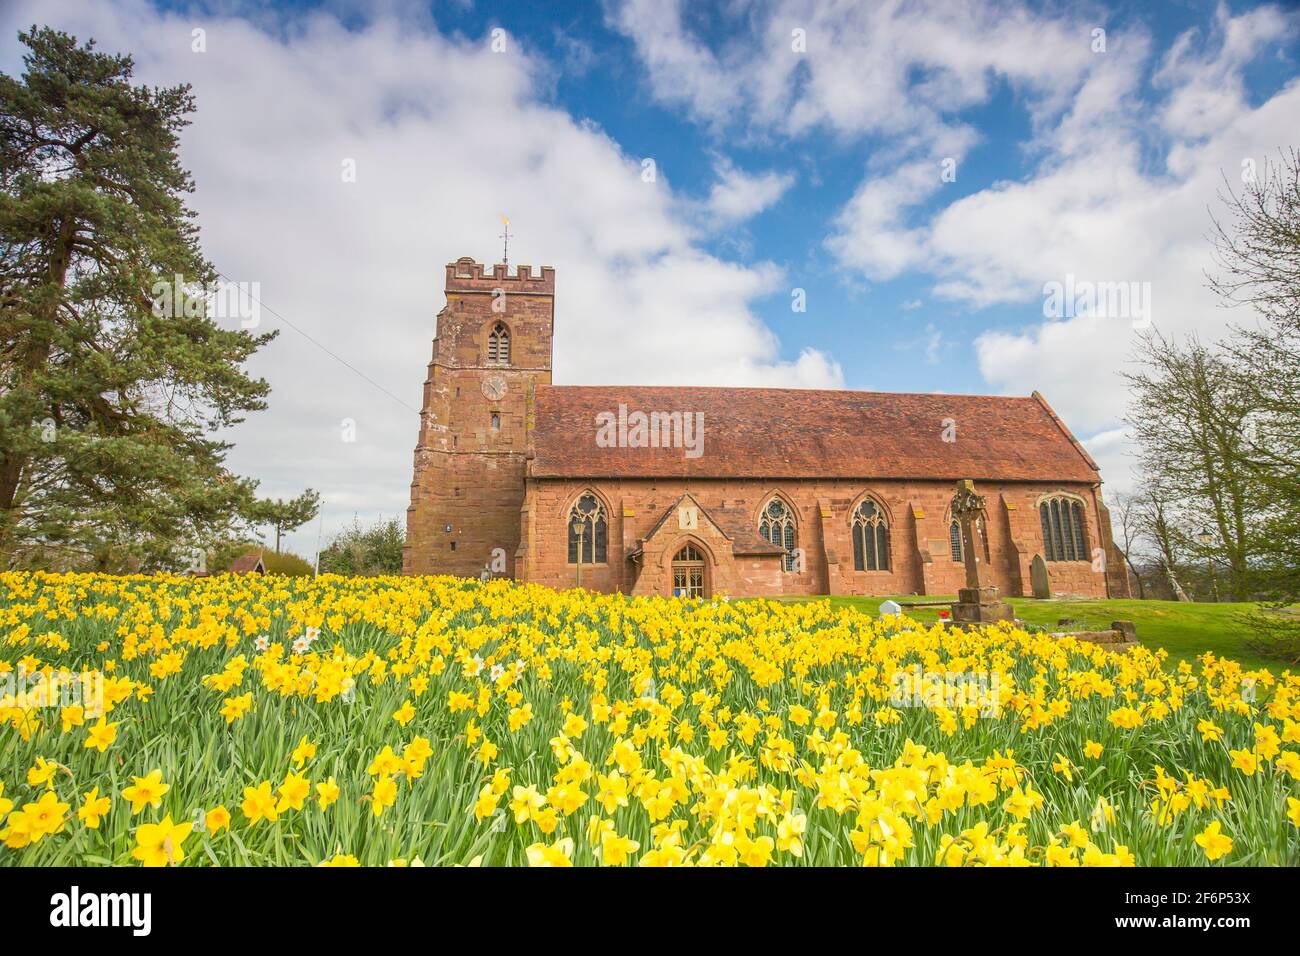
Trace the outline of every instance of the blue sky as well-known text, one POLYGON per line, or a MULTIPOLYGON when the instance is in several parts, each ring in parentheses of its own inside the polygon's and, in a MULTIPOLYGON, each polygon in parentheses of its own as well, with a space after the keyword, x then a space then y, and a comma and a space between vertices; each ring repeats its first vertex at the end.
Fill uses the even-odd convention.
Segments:
MULTIPOLYGON (((756 258, 777 262, 787 270, 791 283, 809 291, 809 312, 793 314, 785 287, 752 303, 755 311, 781 339, 783 357, 793 359, 807 346, 833 354, 843 367, 845 386, 859 389, 978 392, 990 390, 966 347, 981 330, 1018 328, 1039 318, 1041 299, 978 309, 932 297, 929 277, 912 273, 878 283, 836 268, 823 245, 836 214, 853 195, 873 151, 890 149, 887 135, 818 135, 809 140, 767 136, 754 141, 739 122, 717 131, 652 95, 632 40, 609 23, 606 3, 560 3, 548 18, 531 3, 466 4, 449 1, 430 5, 440 23, 473 39, 501 26, 558 67, 551 100, 576 118, 596 123, 633 156, 652 156, 676 190, 705 197, 716 179, 712 158, 720 153, 744 170, 793 172, 796 181, 776 204, 743 223, 702 240, 700 245, 721 259, 756 258), (942 344, 927 351, 933 324, 942 344)), ((996 81, 988 102, 964 114, 981 139, 963 160, 957 180, 915 209, 920 218, 961 197, 1034 174, 1034 157, 1023 148, 1032 133, 1024 106, 1009 83, 996 81)), ((1092 21, 1112 32, 1139 30, 1149 33, 1154 51, 1165 51, 1188 30, 1204 37, 1213 31, 1216 13, 1240 14, 1261 4, 1197 2, 1137 3, 1098 5, 1092 21)), ((1279 34, 1245 70, 1247 102, 1254 106, 1272 97, 1297 74, 1296 37, 1279 34)), ((705 46, 717 51, 738 40, 747 11, 728 12, 729 4, 697 4, 683 8, 683 25, 705 46)), ((1153 176, 1159 177, 1170 138, 1153 129, 1143 155, 1153 176)), ((1140 94, 1144 103, 1155 104, 1167 94, 1150 83, 1159 59, 1153 56, 1143 73, 1140 94)))
MULTIPOLYGON (((182 142, 207 255, 230 278, 258 282, 265 304, 385 387, 386 395, 289 328, 253 364, 272 383, 272 408, 238 427, 232 465, 280 495, 311 485, 324 491, 326 534, 347 519, 404 512, 418 405, 444 263, 461 255, 496 258, 501 212, 512 216, 512 261, 555 265, 558 275, 556 381, 571 383, 643 382, 1021 394, 1040 389, 1100 461, 1109 488, 1130 480, 1122 372, 1136 332, 1132 316, 1044 316, 1044 284, 1067 277, 1148 287, 1151 320, 1165 333, 1213 337, 1244 316, 1223 312, 1203 287, 1216 192, 1293 141, 1300 119, 1295 6, 1240 3, 1027 4, 979 0, 859 5, 800 0, 710 3, 634 0, 581 3, 151 3, 147 0, 17 0, 0 12, 0 69, 18 70, 17 28, 44 21, 135 54, 142 80, 193 83, 200 110, 182 142), (341 420, 355 422, 358 442, 339 444, 341 420), (359 169, 356 183, 339 183, 340 161, 359 169), (793 289, 805 290, 807 311, 791 311, 793 289), (655 183, 640 176, 646 157, 656 162, 655 183), (505 30, 505 49, 491 49, 495 28, 505 30), (953 160, 954 181, 941 178, 943 160, 953 160)), ((303 531, 290 544, 310 552, 316 534, 303 531)))

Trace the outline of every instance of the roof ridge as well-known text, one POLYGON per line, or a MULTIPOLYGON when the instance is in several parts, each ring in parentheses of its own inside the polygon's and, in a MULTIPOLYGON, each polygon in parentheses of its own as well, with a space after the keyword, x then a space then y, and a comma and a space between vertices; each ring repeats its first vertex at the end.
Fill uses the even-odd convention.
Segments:
POLYGON ((550 390, 615 390, 630 391, 651 389, 680 391, 695 390, 722 392, 730 391, 767 392, 784 392, 806 394, 833 394, 949 398, 976 398, 1006 401, 1028 402, 1033 400, 1033 396, 1011 395, 994 395, 979 393, 939 392, 878 391, 858 389, 801 388, 795 387, 753 386, 670 385, 584 384, 569 384, 539 383, 536 388, 550 390))

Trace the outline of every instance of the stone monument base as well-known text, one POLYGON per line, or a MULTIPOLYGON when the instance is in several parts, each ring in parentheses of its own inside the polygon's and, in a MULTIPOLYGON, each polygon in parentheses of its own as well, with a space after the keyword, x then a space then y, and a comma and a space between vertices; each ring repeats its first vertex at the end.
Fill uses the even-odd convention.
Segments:
POLYGON ((1071 637, 1076 640, 1103 646, 1106 650, 1117 653, 1126 653, 1137 647, 1142 646, 1136 635, 1135 623, 1128 621, 1114 621, 1109 630, 1087 631, 1063 631, 1053 632, 1049 636, 1055 638, 1071 637))
POLYGON ((1014 608, 1008 603, 1000 600, 996 586, 982 588, 961 588, 958 593, 958 601, 952 605, 952 623, 990 623, 1006 620, 1014 620, 1014 608))

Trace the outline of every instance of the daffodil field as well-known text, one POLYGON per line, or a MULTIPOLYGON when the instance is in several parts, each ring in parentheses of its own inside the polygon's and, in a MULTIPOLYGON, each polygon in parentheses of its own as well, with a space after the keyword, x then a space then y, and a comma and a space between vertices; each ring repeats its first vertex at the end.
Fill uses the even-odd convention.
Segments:
POLYGON ((1300 858, 1300 681, 1205 656, 1197 666, 1171 665, 1156 648, 1123 654, 1002 625, 969 632, 830 608, 827 604, 639 599, 447 578, 127 577, 9 573, 0 578, 0 858, 7 865, 1295 865, 1300 858))

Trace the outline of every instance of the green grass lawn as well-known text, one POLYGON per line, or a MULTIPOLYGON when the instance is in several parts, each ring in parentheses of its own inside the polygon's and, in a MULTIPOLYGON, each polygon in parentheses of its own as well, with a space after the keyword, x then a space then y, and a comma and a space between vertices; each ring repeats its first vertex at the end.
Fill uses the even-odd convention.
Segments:
MULTIPOLYGON (((1069 630, 1107 629, 1114 620, 1130 620, 1135 623, 1139 640, 1148 647, 1162 647, 1168 651, 1171 660, 1193 660, 1206 651, 1236 660, 1247 668, 1267 668, 1281 674, 1285 665, 1261 657, 1246 646, 1246 631, 1237 619, 1238 615, 1257 606, 1249 603, 1203 603, 1148 600, 1040 600, 1029 598, 1009 598, 1019 618, 1027 623, 1054 627, 1065 617, 1081 622, 1069 630)), ((886 597, 831 596, 816 598, 792 598, 788 600, 829 600, 833 606, 852 606, 875 616, 886 597)), ((905 608, 905 613, 919 621, 930 623, 938 619, 939 607, 905 608)), ((893 600, 938 600, 949 596, 899 596, 893 600)))

